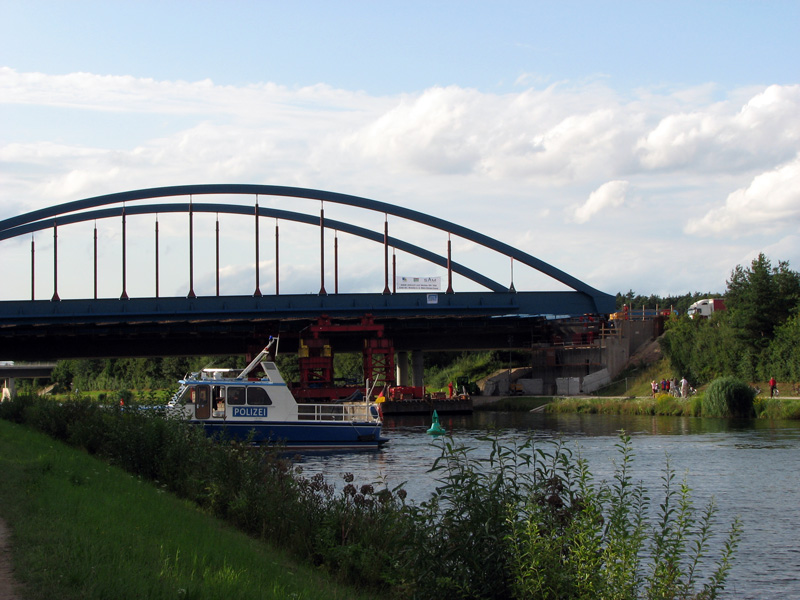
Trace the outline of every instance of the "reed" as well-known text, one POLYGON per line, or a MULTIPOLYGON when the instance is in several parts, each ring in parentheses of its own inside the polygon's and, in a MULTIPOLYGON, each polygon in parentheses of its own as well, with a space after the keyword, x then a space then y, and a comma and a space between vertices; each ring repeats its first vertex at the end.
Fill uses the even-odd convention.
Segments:
POLYGON ((743 381, 730 377, 724 377, 713 380, 709 385, 705 392, 702 403, 702 411, 704 416, 713 417, 734 417, 749 418, 755 415, 753 402, 755 395, 755 390, 743 381))

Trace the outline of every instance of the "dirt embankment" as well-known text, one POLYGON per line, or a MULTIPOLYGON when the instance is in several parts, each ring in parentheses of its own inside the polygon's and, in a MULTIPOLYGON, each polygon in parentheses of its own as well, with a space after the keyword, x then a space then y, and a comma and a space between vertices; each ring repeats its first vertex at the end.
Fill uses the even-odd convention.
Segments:
POLYGON ((630 357, 626 366, 632 366, 637 365, 641 367, 645 367, 659 361, 663 357, 659 343, 659 337, 641 347, 630 357))

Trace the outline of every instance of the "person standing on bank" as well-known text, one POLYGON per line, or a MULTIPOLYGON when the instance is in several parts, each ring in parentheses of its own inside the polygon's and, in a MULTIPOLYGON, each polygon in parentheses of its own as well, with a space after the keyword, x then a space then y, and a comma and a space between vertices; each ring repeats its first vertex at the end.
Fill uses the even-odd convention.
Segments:
POLYGON ((774 394, 776 390, 776 381, 774 377, 771 377, 768 384, 770 389, 770 398, 774 397, 774 394))
POLYGON ((681 397, 686 399, 689 395, 689 384, 685 376, 681 379, 680 385, 681 393, 681 397))

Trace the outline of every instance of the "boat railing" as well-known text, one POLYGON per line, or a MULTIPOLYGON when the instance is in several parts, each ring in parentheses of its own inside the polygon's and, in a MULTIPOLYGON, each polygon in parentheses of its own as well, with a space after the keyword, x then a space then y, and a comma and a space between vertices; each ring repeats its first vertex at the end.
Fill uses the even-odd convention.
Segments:
POLYGON ((298 420, 321 421, 372 421, 376 420, 375 413, 370 410, 370 405, 363 403, 329 404, 298 404, 298 420))

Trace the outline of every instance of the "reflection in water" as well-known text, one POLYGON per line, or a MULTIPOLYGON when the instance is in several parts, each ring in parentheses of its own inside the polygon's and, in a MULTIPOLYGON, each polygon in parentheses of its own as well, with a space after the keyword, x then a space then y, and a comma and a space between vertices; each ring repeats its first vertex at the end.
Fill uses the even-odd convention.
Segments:
MULTIPOLYGON (((492 429, 505 441, 521 441, 531 436, 538 444, 561 437, 587 460, 597 481, 612 476, 619 430, 625 430, 633 437, 634 477, 645 482, 655 504, 661 498, 660 484, 667 458, 678 477, 686 476, 697 507, 703 505, 713 496, 719 505, 718 531, 723 531, 737 514, 742 517, 744 532, 725 597, 743 599, 800 598, 800 554, 796 532, 800 521, 800 476, 796 467, 800 462, 800 423, 679 417, 477 412, 473 415, 440 416, 440 421, 455 442, 475 447, 477 452, 488 451, 489 444, 478 439, 492 429)), ((324 472, 332 483, 338 484, 340 473, 353 472, 357 481, 384 482, 391 487, 404 483, 410 497, 417 501, 426 499, 437 484, 429 469, 440 452, 441 443, 425 434, 431 423, 430 416, 387 417, 383 432, 391 441, 383 450, 364 453, 324 453, 302 456, 305 474, 324 472)))

